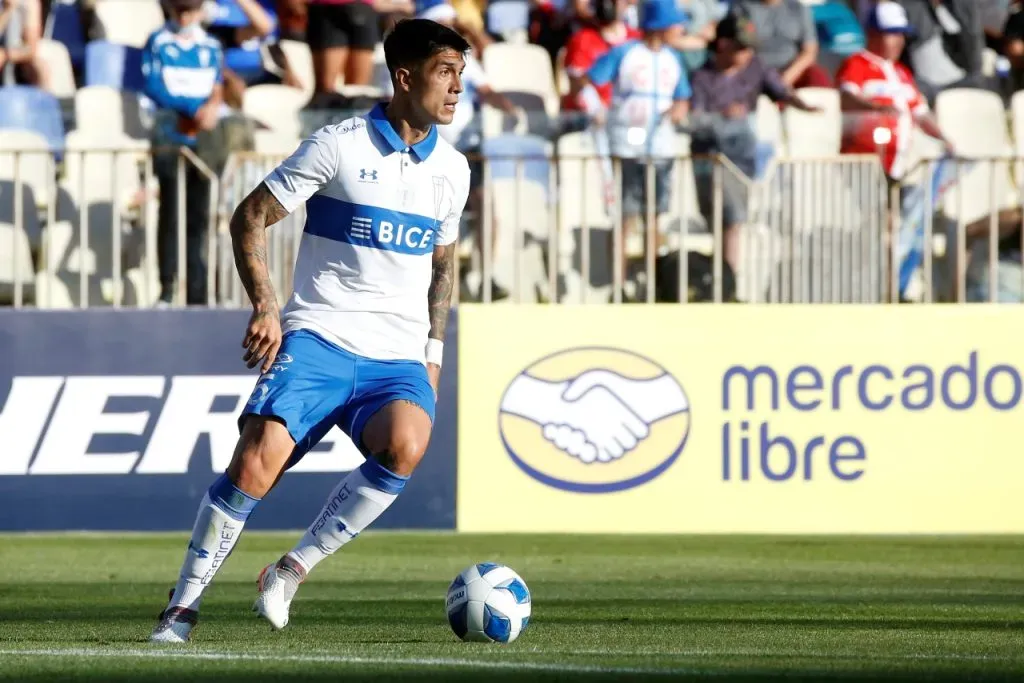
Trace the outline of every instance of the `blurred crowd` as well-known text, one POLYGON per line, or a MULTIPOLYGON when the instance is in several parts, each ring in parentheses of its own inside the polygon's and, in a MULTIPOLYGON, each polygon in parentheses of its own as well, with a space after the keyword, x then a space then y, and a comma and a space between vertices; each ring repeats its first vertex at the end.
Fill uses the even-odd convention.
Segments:
MULTIPOLYGON (((613 187, 611 173, 603 175, 603 194, 620 197, 629 259, 643 256, 642 225, 667 211, 676 133, 686 132, 694 154, 722 154, 743 175, 756 178, 761 162, 754 114, 765 95, 781 109, 792 107, 815 114, 820 108, 801 95, 809 88, 838 90, 844 115, 842 153, 879 154, 891 182, 899 182, 905 170, 910 130, 916 127, 939 142, 949 156, 957 153, 930 112, 936 99, 945 89, 972 88, 997 93, 1006 100, 1024 85, 1024 12, 1019 2, 991 0, 161 0, 164 24, 142 47, 142 90, 155 109, 154 141, 197 149, 215 170, 230 150, 253 147, 245 132, 225 135, 225 122, 239 121, 247 88, 274 83, 306 92, 304 110, 357 110, 390 95, 392 84, 379 59, 381 38, 396 21, 416 16, 450 24, 469 38, 474 52, 468 55, 458 119, 441 134, 467 154, 481 150, 481 111, 492 106, 514 120, 526 120, 531 102, 492 87, 481 56, 494 43, 535 44, 548 53, 553 74, 564 79, 553 138, 570 131, 593 131, 602 152, 621 162, 620 187, 613 187), (283 48, 292 40, 308 45, 310 75, 294 61, 298 55, 283 48)), ((44 35, 69 44, 109 40, 102 10, 116 0, 0 0, 0 75, 3 83, 52 88, 51 65, 40 45, 44 35), (55 14, 73 7, 76 24, 70 27, 55 14)), ((207 297, 203 249, 207 229, 208 179, 191 170, 186 175, 188 302, 203 303, 207 297)), ((179 175, 171 156, 155 164, 162 199, 159 220, 161 302, 170 302, 177 268, 176 238, 179 175)), ((737 268, 737 229, 746 221, 744 185, 724 179, 722 214, 725 264, 737 268)), ((713 211, 711 165, 694 167, 699 210, 709 222, 713 211)), ((480 215, 479 177, 469 208, 480 215)), ((133 12, 132 3, 120 2, 120 12, 133 12)))

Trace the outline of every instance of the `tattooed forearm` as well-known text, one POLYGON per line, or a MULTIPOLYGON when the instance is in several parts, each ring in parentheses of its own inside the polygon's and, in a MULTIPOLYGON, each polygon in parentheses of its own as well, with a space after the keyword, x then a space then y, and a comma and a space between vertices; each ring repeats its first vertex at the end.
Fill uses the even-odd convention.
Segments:
POLYGON ((255 311, 276 315, 278 306, 267 264, 266 229, 286 216, 286 211, 262 182, 258 187, 249 194, 236 209, 230 221, 230 228, 234 257, 237 270, 255 311))
POLYGON ((435 247, 433 254, 433 271, 431 283, 428 292, 428 303, 430 326, 429 337, 443 341, 445 337, 447 324, 451 305, 451 299, 454 281, 454 263, 456 242, 448 245, 435 247))

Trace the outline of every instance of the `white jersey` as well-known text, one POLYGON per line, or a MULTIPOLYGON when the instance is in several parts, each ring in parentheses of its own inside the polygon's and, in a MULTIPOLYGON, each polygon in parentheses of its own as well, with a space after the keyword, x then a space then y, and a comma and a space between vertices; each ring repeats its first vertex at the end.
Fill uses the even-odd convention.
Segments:
POLYGON ((307 328, 354 354, 378 360, 414 360, 423 362, 429 327, 427 294, 432 275, 433 247, 451 244, 457 239, 461 214, 468 198, 470 175, 467 159, 439 136, 436 127, 419 143, 408 147, 385 118, 383 105, 378 105, 369 114, 319 129, 263 181, 288 213, 306 203, 306 221, 295 269, 293 293, 282 314, 283 332, 307 328))

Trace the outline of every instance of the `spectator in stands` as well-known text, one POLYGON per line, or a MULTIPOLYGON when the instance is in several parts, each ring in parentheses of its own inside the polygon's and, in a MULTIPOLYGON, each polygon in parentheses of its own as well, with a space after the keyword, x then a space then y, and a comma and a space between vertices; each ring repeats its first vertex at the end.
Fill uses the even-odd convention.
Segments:
POLYGON ((984 32, 977 0, 900 0, 913 31, 908 37, 906 59, 922 92, 931 102, 943 90, 957 87, 996 88, 996 84, 982 73, 983 62, 984 32))
POLYGON ((171 18, 166 25, 151 35, 143 51, 142 64, 145 93, 158 107, 154 130, 154 168, 161 188, 158 221, 158 254, 161 290, 160 306, 172 303, 178 260, 178 192, 185 191, 186 265, 187 304, 205 305, 207 301, 207 269, 206 258, 210 183, 192 164, 185 162, 185 187, 178 187, 178 146, 196 147, 197 132, 214 130, 222 113, 222 78, 223 54, 219 43, 202 29, 202 0, 169 0, 171 18))
POLYGON ((312 53, 315 76, 315 93, 334 93, 340 77, 348 85, 369 85, 373 80, 373 52, 380 37, 377 12, 370 0, 308 0, 308 11, 307 39, 312 53))
MULTIPOLYGON (((899 207, 890 207, 899 210, 907 228, 912 230, 922 206, 922 188, 901 182, 907 170, 912 131, 916 125, 926 134, 940 141, 948 156, 955 156, 955 149, 945 137, 930 110, 927 100, 917 87, 908 69, 898 61, 905 48, 906 36, 914 31, 903 7, 896 2, 884 0, 877 4, 869 16, 866 33, 866 49, 846 59, 837 75, 844 121, 841 152, 848 154, 879 154, 891 188, 900 187, 899 207)), ((886 259, 887 269, 892 261, 886 259)))
MULTIPOLYGON (((754 121, 758 99, 763 93, 776 102, 788 104, 805 111, 819 111, 801 100, 774 69, 768 68, 756 54, 757 36, 753 23, 743 15, 729 15, 719 23, 707 63, 693 74, 691 79, 693 94, 691 103, 692 151, 695 155, 722 154, 750 179, 755 176, 757 140, 754 121)), ((739 229, 745 221, 747 200, 745 180, 727 170, 722 173, 723 258, 736 271, 739 259, 739 229)), ((712 225, 715 188, 711 163, 700 161, 695 164, 698 203, 708 225, 712 225)))
POLYGON ((758 40, 757 53, 764 65, 779 72, 784 83, 791 88, 812 87, 830 87, 832 83, 828 72, 816 63, 819 51, 817 32, 810 8, 797 0, 734 0, 731 11, 742 13, 753 22, 758 40))
POLYGON ((1024 88, 1024 3, 1014 2, 1011 6, 1003 33, 1003 41, 1002 52, 1008 60, 1010 65, 1009 82, 1008 90, 1012 93, 1024 88))
POLYGON ((906 171, 912 129, 917 126, 928 135, 942 142, 949 154, 953 155, 953 148, 943 135, 925 99, 907 68, 898 61, 904 49, 907 35, 914 30, 903 7, 896 2, 883 0, 877 4, 869 17, 866 34, 866 50, 847 58, 837 75, 844 121, 842 152, 857 154, 880 154, 887 174, 891 179, 900 179, 906 171))
MULTIPOLYGON (((623 0, 594 0, 592 18, 572 35, 565 48, 564 67, 569 78, 569 92, 563 97, 561 108, 564 115, 581 114, 585 111, 579 95, 587 82, 586 74, 599 58, 615 47, 631 40, 636 40, 642 37, 642 32, 628 27, 621 18, 626 4, 623 0)), ((612 91, 612 83, 608 83, 596 88, 605 109, 611 105, 612 91)))
POLYGON ((276 0, 276 10, 279 21, 279 38, 283 40, 293 40, 305 42, 306 38, 306 30, 308 21, 306 0, 276 0))
POLYGON ((273 37, 276 29, 276 16, 269 11, 270 0, 222 0, 214 3, 207 3, 204 20, 208 34, 217 39, 225 52, 225 66, 223 70, 225 102, 234 109, 241 109, 246 87, 261 84, 281 84, 298 88, 304 87, 289 65, 286 55, 273 37), (220 20, 221 13, 227 13, 233 5, 238 7, 242 16, 225 22, 220 20))
POLYGON ((680 0, 688 18, 685 32, 683 32, 673 46, 682 52, 684 62, 689 72, 693 72, 704 64, 708 57, 708 47, 715 37, 717 24, 726 14, 718 0, 680 0))
MULTIPOLYGON (((667 212, 670 198, 671 175, 677 142, 676 127, 684 122, 689 110, 690 86, 685 69, 678 55, 668 44, 679 32, 686 17, 674 0, 645 0, 641 13, 642 39, 621 44, 602 56, 587 73, 589 82, 582 90, 580 96, 586 110, 598 127, 606 129, 611 155, 621 159, 622 201, 623 226, 626 245, 624 258, 643 256, 645 243, 638 229, 641 218, 646 216, 649 203, 653 201, 657 217, 667 212), (606 84, 612 85, 612 105, 607 108, 596 88, 606 84), (655 197, 648 196, 647 169, 653 167, 655 197)), ((647 226, 648 230, 657 232, 657 224, 647 226)))
POLYGON ((48 71, 38 51, 39 43, 42 37, 43 15, 40 0, 0 0, 0 77, 2 84, 20 84, 33 85, 44 89, 48 87, 48 71))

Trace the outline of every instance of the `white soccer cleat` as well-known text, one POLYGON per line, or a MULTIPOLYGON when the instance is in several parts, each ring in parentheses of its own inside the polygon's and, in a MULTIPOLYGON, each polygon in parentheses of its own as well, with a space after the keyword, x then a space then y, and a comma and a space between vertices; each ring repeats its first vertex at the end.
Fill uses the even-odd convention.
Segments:
POLYGON ((161 613, 159 623, 154 629, 149 639, 151 643, 168 644, 182 644, 189 641, 191 632, 197 622, 198 615, 196 611, 180 607, 172 607, 161 613))
POLYGON ((281 630, 288 624, 291 599, 286 599, 286 581, 278 575, 276 563, 271 563, 262 570, 258 578, 257 583, 259 594, 253 606, 253 611, 267 620, 275 630, 281 630))

